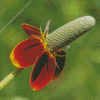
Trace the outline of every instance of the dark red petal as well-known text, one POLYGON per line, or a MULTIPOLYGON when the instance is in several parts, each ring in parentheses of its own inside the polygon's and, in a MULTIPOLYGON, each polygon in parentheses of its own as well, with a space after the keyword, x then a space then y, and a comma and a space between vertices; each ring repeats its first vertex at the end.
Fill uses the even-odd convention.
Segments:
POLYGON ((65 63, 66 56, 66 52, 63 50, 58 50, 57 53, 58 56, 56 56, 56 63, 58 64, 58 68, 56 64, 56 69, 54 75, 52 79, 56 79, 60 74, 64 67, 65 63), (60 56, 59 57, 59 55, 60 55, 60 56), (62 56, 62 57, 61 58, 61 56, 62 56))
POLYGON ((34 38, 27 39, 18 44, 12 51, 10 55, 10 58, 13 65, 17 67, 24 68, 28 67, 34 64, 36 58, 39 53, 45 50, 45 46, 43 40, 39 38, 36 37, 34 38))
POLYGON ((30 78, 30 87, 35 91, 41 90, 42 89, 49 83, 52 78, 54 74, 56 65, 55 66, 55 61, 54 57, 50 52, 46 50, 47 51, 42 52, 37 58, 33 69, 32 70, 30 78))
POLYGON ((34 35, 41 36, 40 31, 41 30, 37 28, 28 24, 24 24, 26 23, 22 24, 22 26, 25 32, 28 36, 33 37, 34 35))

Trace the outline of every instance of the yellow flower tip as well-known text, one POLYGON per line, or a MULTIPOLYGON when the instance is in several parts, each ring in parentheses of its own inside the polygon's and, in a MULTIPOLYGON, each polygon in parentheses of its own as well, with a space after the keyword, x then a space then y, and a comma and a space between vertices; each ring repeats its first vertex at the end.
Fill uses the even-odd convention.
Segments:
MULTIPOLYGON (((30 88, 34 91, 39 91, 35 88, 37 88, 35 85, 33 89, 30 85, 30 88)), ((30 83, 29 82, 29 84, 30 84, 30 83)))
POLYGON ((31 26, 29 24, 23 23, 21 24, 22 28, 24 25, 28 25, 31 26))
POLYGON ((23 26, 25 24, 23 23, 20 25, 23 26))
POLYGON ((44 47, 46 51, 47 49, 47 42, 44 42, 44 47))
POLYGON ((18 68, 22 68, 16 59, 15 59, 13 51, 12 51, 10 55, 10 58, 13 65, 18 68))
POLYGON ((33 89, 33 91, 36 91, 36 89, 33 89))

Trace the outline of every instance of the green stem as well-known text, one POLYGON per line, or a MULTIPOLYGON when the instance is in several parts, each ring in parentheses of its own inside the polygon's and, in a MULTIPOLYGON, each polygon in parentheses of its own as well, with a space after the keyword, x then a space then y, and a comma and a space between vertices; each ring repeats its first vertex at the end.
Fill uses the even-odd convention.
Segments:
POLYGON ((19 74, 24 68, 17 68, 15 69, 7 76, 0 82, 0 90, 4 88, 9 82, 15 78, 15 76, 19 74))

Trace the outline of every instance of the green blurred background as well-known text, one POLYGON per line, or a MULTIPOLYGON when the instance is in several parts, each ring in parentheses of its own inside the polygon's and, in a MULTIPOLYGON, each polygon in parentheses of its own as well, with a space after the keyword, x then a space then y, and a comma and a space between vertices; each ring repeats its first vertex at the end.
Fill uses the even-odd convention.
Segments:
POLYGON ((20 42, 25 39, 29 38, 24 32, 21 26, 22 23, 26 23, 30 24, 39 28, 41 23, 42 29, 43 31, 45 27, 47 22, 51 17, 50 29, 50 33, 56 29, 57 28, 79 17, 88 15, 93 16, 96 20, 96 24, 92 29, 82 36, 80 37, 70 44, 71 48, 70 49, 66 51, 67 56, 66 59, 66 63, 64 69, 59 77, 55 80, 50 82, 43 90, 35 92, 29 87, 29 79, 31 70, 33 66, 30 67, 25 69, 12 81, 3 89, 0 92, 0 100, 100 100, 100 0, 67 0, 30 0, 32 1, 26 0, 0 0, 0 54, 0 80, 1 80, 7 76, 11 71, 15 69, 16 68, 12 65, 9 57, 10 53, 15 46, 20 42), (11 19, 12 23, 8 23, 11 19), (19 15, 16 15, 19 11, 19 15), (25 5, 27 5, 26 9, 25 5), (21 9, 23 9, 22 13, 21 9))

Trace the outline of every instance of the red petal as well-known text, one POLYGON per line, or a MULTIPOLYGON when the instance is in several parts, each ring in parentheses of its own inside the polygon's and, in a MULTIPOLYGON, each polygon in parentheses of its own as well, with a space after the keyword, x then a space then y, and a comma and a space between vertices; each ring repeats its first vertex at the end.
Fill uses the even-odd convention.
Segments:
POLYGON ((30 87, 35 91, 41 90, 42 89, 49 83, 53 76, 55 71, 55 61, 54 57, 50 52, 46 50, 46 51, 43 52, 38 56, 33 69, 32 70, 30 78, 30 87))
POLYGON ((52 79, 54 80, 55 79, 59 76, 64 67, 65 63, 66 56, 66 52, 63 50, 58 50, 57 53, 58 56, 56 56, 56 62, 58 65, 59 66, 56 65, 56 69, 54 75, 52 79), (60 56, 59 57, 59 55, 60 55, 60 56))
POLYGON ((28 24, 24 24, 26 23, 22 24, 22 26, 25 32, 29 37, 33 37, 34 35, 41 36, 40 31, 41 30, 37 28, 28 24))
POLYGON ((13 65, 17 66, 15 67, 19 67, 23 68, 28 67, 34 64, 36 58, 39 53, 45 50, 45 45, 42 43, 44 43, 42 39, 35 37, 37 38, 33 38, 27 39, 18 44, 13 50, 10 55, 10 59, 11 59, 13 65))

